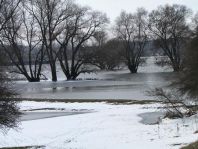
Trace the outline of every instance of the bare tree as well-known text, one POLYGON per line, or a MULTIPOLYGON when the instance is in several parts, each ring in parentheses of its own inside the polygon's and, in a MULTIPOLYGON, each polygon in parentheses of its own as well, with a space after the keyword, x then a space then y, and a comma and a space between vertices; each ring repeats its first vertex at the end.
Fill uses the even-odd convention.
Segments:
MULTIPOLYGON (((17 102, 12 100, 12 97, 16 94, 11 90, 10 85, 10 83, 6 76, 5 72, 3 68, 3 62, 4 57, 2 57, 2 51, 0 51, 1 55, 0 60, 0 128, 11 128, 16 127, 18 123, 18 119, 20 115, 20 114, 19 110, 17 106, 17 102)), ((2 37, 2 32, 5 28, 6 27, 5 25, 11 18, 14 14, 20 2, 20 0, 12 1, 14 0, 0 0, 0 34, 2 37)))
POLYGON ((102 40, 98 40, 100 41, 95 45, 91 47, 93 50, 92 55, 90 61, 91 64, 96 66, 102 70, 112 70, 119 69, 123 61, 124 55, 122 43, 119 40, 115 39, 111 39, 111 40, 101 43, 102 40))
POLYGON ((158 43, 161 48, 169 58, 171 62, 171 66, 173 67, 174 71, 178 71, 181 70, 182 66, 182 48, 184 47, 186 39, 187 38, 189 29, 186 22, 190 12, 191 11, 185 7, 187 6, 179 5, 175 5, 169 6, 171 5, 164 5, 166 6, 161 6, 157 9, 152 11, 149 16, 149 28, 152 33, 153 33, 154 37, 154 39, 158 39, 158 43))
POLYGON ((172 88, 167 90, 166 88, 165 90, 161 88, 154 88, 156 89, 147 92, 148 94, 148 95, 152 96, 161 102, 165 103, 164 104, 164 109, 166 110, 165 117, 174 118, 183 118, 185 116, 189 116, 189 117, 197 113, 197 107, 190 104, 189 106, 189 103, 185 103, 185 98, 182 97, 180 93, 179 93, 177 89, 176 90, 172 88))
POLYGON ((68 81, 69 80, 75 80, 79 74, 89 72, 91 71, 86 64, 89 62, 90 56, 89 52, 86 47, 89 43, 90 39, 94 36, 96 32, 102 28, 108 21, 106 15, 99 12, 94 11, 89 8, 85 7, 81 7, 74 4, 72 7, 73 9, 73 17, 70 18, 65 21, 65 25, 63 33, 59 35, 56 39, 60 46, 58 57, 61 67, 68 81))
MULTIPOLYGON (((0 129, 4 129, 13 128, 17 127, 19 122, 19 118, 21 114, 19 111, 19 107, 17 105, 18 102, 12 99, 16 94, 11 88, 11 84, 8 78, 6 77, 5 70, 2 69, 2 64, 1 62, 0 77, 0 129)), ((2 60, 2 57, 1 58, 2 60)))
POLYGON ((137 73, 138 68, 140 63, 141 63, 141 57, 147 41, 147 32, 146 34, 147 27, 146 21, 147 16, 147 13, 143 8, 139 8, 135 14, 134 14, 123 12, 122 11, 116 22, 116 24, 115 31, 116 29, 117 37, 122 41, 123 41, 126 53, 125 55, 128 67, 132 74, 133 73, 137 73))
POLYGON ((108 35, 106 31, 104 30, 96 32, 95 33, 93 36, 96 41, 95 44, 96 46, 101 47, 103 45, 107 42, 108 35))
POLYGON ((5 28, 5 24, 9 21, 14 14, 16 10, 21 2, 21 0, 14 0, 16 1, 10 0, 0 0, 0 32, 5 28))
POLYGON ((91 52, 90 51, 90 55, 91 59, 89 60, 90 64, 96 66, 102 70, 105 70, 106 68, 106 64, 104 60, 106 60, 106 56, 104 50, 103 50, 107 40, 107 34, 104 30, 102 31, 98 31, 94 33, 93 38, 92 45, 90 47, 86 47, 89 48, 91 52))
POLYGON ((29 11, 31 15, 33 15, 39 27, 40 33, 41 31, 42 40, 46 50, 46 54, 47 54, 51 70, 52 77, 52 81, 57 81, 56 64, 57 59, 58 49, 56 45, 56 37, 62 32, 63 28, 63 22, 65 22, 65 20, 71 16, 70 9, 73 8, 69 5, 71 4, 69 0, 64 1, 60 0, 30 0, 30 4, 26 6, 27 10, 29 11))
POLYGON ((1 41, 3 49, 10 59, 12 63, 17 68, 12 71, 12 72, 21 74, 26 77, 26 79, 30 82, 36 82, 40 81, 42 66, 44 58, 44 47, 41 41, 42 41, 39 35, 36 25, 34 17, 24 11, 22 7, 21 7, 19 11, 13 15, 9 21, 5 24, 6 28, 3 31, 3 37, 1 41))
POLYGON ((198 26, 198 12, 197 12, 194 17, 193 19, 196 26, 198 26))
POLYGON ((179 86, 180 87, 178 87, 182 94, 186 94, 194 98, 190 98, 192 99, 196 99, 197 101, 198 93, 198 77, 197 79, 198 71, 197 67, 198 65, 198 35, 195 36, 197 37, 195 37, 189 42, 187 47, 185 51, 184 68, 175 84, 179 86))
POLYGON ((195 34, 198 35, 198 11, 192 19, 192 25, 194 29, 195 34))

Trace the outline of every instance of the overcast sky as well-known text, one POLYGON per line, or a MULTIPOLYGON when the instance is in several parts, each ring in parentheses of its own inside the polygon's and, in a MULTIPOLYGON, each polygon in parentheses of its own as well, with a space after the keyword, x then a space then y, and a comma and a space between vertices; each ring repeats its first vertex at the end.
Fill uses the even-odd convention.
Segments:
POLYGON ((128 12, 134 12, 139 7, 144 7, 149 11, 153 9, 157 8, 157 6, 164 4, 181 4, 185 5, 190 8, 195 12, 197 12, 198 10, 198 0, 76 0, 76 2, 82 5, 90 6, 91 7, 95 10, 99 10, 106 13, 107 15, 111 20, 112 23, 118 15, 119 15, 122 10, 126 10, 128 12))

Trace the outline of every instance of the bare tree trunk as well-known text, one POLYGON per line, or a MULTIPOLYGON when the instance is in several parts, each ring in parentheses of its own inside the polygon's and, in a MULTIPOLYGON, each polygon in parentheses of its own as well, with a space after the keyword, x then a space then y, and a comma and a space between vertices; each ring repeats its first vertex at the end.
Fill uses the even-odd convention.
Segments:
POLYGON ((128 69, 129 69, 131 73, 137 73, 137 67, 133 65, 129 64, 128 65, 128 69))
POLYGON ((108 20, 105 15, 99 12, 97 12, 93 11, 89 8, 78 6, 74 6, 76 7, 72 7, 73 11, 73 15, 69 18, 65 22, 64 34, 60 34, 60 38, 58 35, 56 39, 60 46, 58 56, 58 58, 60 62, 61 67, 68 81, 69 80, 76 80, 77 77, 82 73, 88 73, 91 71, 90 68, 86 67, 86 65, 90 59, 89 54, 86 53, 86 48, 87 41, 88 41, 93 37, 97 30, 101 29, 103 25, 105 25, 108 21, 108 20))
POLYGON ((116 27, 117 37, 122 41, 125 48, 125 52, 126 52, 125 56, 127 63, 126 63, 131 73, 137 73, 138 68, 141 62, 141 57, 145 48, 145 44, 146 44, 148 38, 146 33, 147 31, 146 23, 147 17, 147 12, 143 9, 138 9, 137 13, 133 14, 124 12, 121 13, 116 22, 116 27))
POLYGON ((57 80, 57 76, 56 67, 56 63, 54 63, 51 67, 52 81, 56 82, 57 80))
POLYGON ((65 1, 59 0, 30 0, 30 5, 25 6, 27 7, 27 8, 31 13, 34 17, 38 25, 40 30, 43 43, 44 44, 50 67, 51 71, 52 79, 52 81, 57 81, 57 75, 56 68, 57 56, 59 52, 58 49, 56 41, 57 36, 61 34, 62 33, 64 29, 63 27, 65 26, 64 23, 71 15, 71 6, 72 2, 68 0, 63 0, 65 1))
POLYGON ((167 5, 163 6, 160 6, 157 10, 153 10, 150 14, 149 17, 149 24, 148 26, 150 30, 153 34, 154 35, 154 39, 157 41, 157 45, 161 48, 169 59, 171 63, 170 63, 174 71, 177 72, 182 70, 182 62, 183 58, 182 51, 184 49, 186 42, 187 37, 188 39, 189 31, 189 26, 187 26, 187 20, 189 16, 190 12, 191 11, 185 7, 187 6, 179 5, 167 5))
POLYGON ((10 59, 15 66, 17 70, 12 71, 18 73, 22 75, 30 82, 40 82, 42 63, 43 65, 44 53, 44 47, 38 34, 39 34, 36 29, 35 19, 29 14, 25 13, 25 8, 24 10, 21 6, 20 10, 17 10, 16 14, 11 17, 9 21, 5 24, 5 28, 3 30, 3 37, 0 41, 3 49, 10 59), (25 42, 26 44, 23 43, 25 42))

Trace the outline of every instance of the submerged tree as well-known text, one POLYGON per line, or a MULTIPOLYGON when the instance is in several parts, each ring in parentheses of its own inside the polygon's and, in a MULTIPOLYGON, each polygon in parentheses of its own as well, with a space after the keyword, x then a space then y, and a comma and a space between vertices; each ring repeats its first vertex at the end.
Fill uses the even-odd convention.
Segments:
POLYGON ((189 33, 189 29, 187 23, 187 19, 189 15, 190 11, 189 9, 182 5, 175 5, 169 6, 171 5, 164 5, 166 6, 161 6, 156 10, 154 10, 150 13, 149 18, 149 28, 153 35, 155 40, 156 38, 160 47, 168 57, 170 59, 172 68, 176 71, 177 71, 181 70, 182 66, 182 50, 185 45, 186 39, 188 37, 189 33))
POLYGON ((124 45, 126 53, 125 55, 127 63, 127 65, 131 73, 137 73, 138 68, 141 62, 141 57, 143 53, 147 40, 147 23, 146 21, 147 13, 143 8, 139 8, 135 14, 134 14, 123 12, 121 12, 120 16, 117 18, 116 25, 115 29, 117 34, 118 39, 120 39, 124 45))
POLYGON ((10 59, 12 63, 17 68, 12 71, 12 72, 21 74, 30 82, 36 82, 40 81, 41 75, 42 66, 44 58, 44 46, 40 37, 40 35, 37 29, 37 28, 34 17, 20 8, 11 18, 5 25, 6 27, 3 31, 2 36, 3 34, 2 43, 3 49, 10 59))
POLYGON ((111 39, 111 40, 104 42, 106 43, 98 44, 97 46, 97 44, 91 47, 93 52, 92 53, 91 59, 90 62, 91 64, 96 66, 102 70, 112 70, 119 69, 124 58, 123 59, 124 55, 122 43, 119 40, 115 39, 111 39))
POLYGON ((70 6, 71 4, 69 0, 62 1, 60 0, 30 0, 28 5, 26 5, 26 7, 29 12, 34 18, 36 23, 37 23, 38 29, 40 31, 43 44, 45 48, 46 54, 48 58, 49 63, 51 70, 52 77, 52 81, 57 81, 57 74, 56 69, 57 55, 59 51, 57 47, 56 38, 59 34, 61 34, 64 29, 64 24, 68 18, 72 15, 71 10, 72 7, 70 6))
POLYGON ((58 36, 57 36, 56 40, 59 44, 59 49, 58 58, 62 69, 68 81, 69 80, 74 80, 82 73, 90 72, 90 69, 85 65, 89 63, 89 62, 91 58, 90 55, 90 51, 86 48, 89 43, 89 42, 93 37, 97 31, 99 31, 108 21, 108 20, 105 14, 91 10, 90 8, 77 6, 78 5, 73 4, 72 9, 72 17, 69 18, 65 20, 65 24, 63 30, 63 32, 58 36))

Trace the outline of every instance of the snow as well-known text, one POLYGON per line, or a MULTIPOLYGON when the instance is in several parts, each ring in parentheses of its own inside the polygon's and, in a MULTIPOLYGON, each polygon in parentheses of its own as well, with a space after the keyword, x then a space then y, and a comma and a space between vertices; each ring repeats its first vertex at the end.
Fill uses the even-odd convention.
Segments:
POLYGON ((145 125, 141 123, 141 119, 138 115, 142 113, 153 112, 159 111, 158 106, 162 106, 160 104, 140 105, 114 105, 103 103, 58 103, 36 102, 22 102, 19 107, 23 110, 42 108, 63 108, 67 110, 71 110, 74 109, 79 110, 81 109, 94 110, 95 112, 79 115, 66 116, 37 120, 21 122, 20 129, 18 130, 10 130, 7 135, 0 134, 0 147, 26 146, 43 145, 48 149, 112 149, 129 149, 133 148, 138 149, 177 149, 186 143, 189 143, 198 140, 198 135, 193 133, 198 129, 197 116, 189 118, 173 120, 165 119, 158 125, 145 125))
MULTIPOLYGON (((197 115, 188 118, 172 120, 168 119, 162 120, 160 124, 155 124, 157 118, 161 116, 162 111, 158 108, 162 104, 132 105, 113 105, 102 102, 88 103, 75 103, 23 101, 19 105, 20 109, 27 114, 22 117, 20 128, 16 130, 9 130, 6 135, 0 132, 0 147, 33 146, 43 145, 48 149, 132 149, 178 149, 182 146, 195 141, 198 139, 198 134, 193 133, 198 130, 197 115), (144 125, 153 122, 155 125, 144 125)), ((154 98, 146 95, 147 90, 157 87, 163 87, 167 86, 175 75, 170 68, 163 68, 155 65, 155 57, 151 57, 147 59, 147 63, 141 66, 138 74, 130 74, 127 69, 107 72, 101 71, 95 73, 79 75, 79 81, 65 81, 65 77, 58 66, 58 73, 59 81, 55 83, 50 81, 42 81, 38 83, 29 83, 26 81, 15 81, 14 88, 21 94, 20 96, 25 98, 44 99, 93 99, 102 100, 106 99, 110 100, 112 99, 151 100, 154 98)), ((45 75, 50 79, 49 66, 45 66, 44 71, 45 75)))

